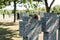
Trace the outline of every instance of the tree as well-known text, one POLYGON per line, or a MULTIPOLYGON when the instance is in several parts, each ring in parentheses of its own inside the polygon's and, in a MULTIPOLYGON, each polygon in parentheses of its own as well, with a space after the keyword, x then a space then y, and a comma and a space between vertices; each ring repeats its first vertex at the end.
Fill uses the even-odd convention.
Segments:
MULTIPOLYGON (((13 1, 14 2, 14 23, 16 21, 16 2, 17 0, 0 0, 0 8, 6 7, 5 6, 10 5, 10 3, 13 1)), ((3 13, 4 14, 4 13, 3 13)), ((4 15, 3 15, 4 16, 4 15)))
MULTIPOLYGON (((48 5, 48 1, 47 0, 43 0, 44 1, 45 3, 46 8, 46 12, 50 12, 50 10, 55 0, 51 0, 53 1, 51 3, 49 7, 48 5)), ((37 2, 42 1, 42 0, 41 0, 33 0, 35 1, 39 1, 37 2)))
MULTIPOLYGON (((11 4, 9 3, 13 0, 0 0, 0 9, 4 8, 6 6, 11 4)), ((3 12, 3 20, 5 18, 5 14, 3 12)), ((4 12, 5 12, 5 11, 4 10, 4 12)))
MULTIPOLYGON (((14 22, 16 22, 16 3, 21 2, 19 0, 15 0, 13 1, 14 3, 14 22)), ((28 1, 26 0, 21 1, 24 3, 28 1)))
POLYGON ((11 0, 0 0, 0 8, 2 8, 8 5, 11 5, 9 4, 13 1, 11 0))
POLYGON ((30 4, 32 4, 32 1, 34 0, 29 0, 30 4))
POLYGON ((16 0, 14 0, 14 22, 16 22, 16 0))
POLYGON ((14 22, 16 22, 16 3, 20 2, 22 0, 0 0, 0 8, 2 8, 8 5, 10 5, 11 2, 14 2, 14 11, 13 9, 14 15, 14 22))
POLYGON ((56 5, 55 8, 54 6, 52 11, 57 12, 55 13, 60 13, 60 5, 56 5))
POLYGON ((46 12, 46 8, 44 7, 42 7, 41 10, 42 12, 46 12))
POLYGON ((32 0, 35 1, 42 2, 42 0, 32 0))
MULTIPOLYGON (((50 9, 55 0, 52 1, 49 7, 48 4, 47 0, 45 0, 46 11, 49 12, 50 12, 50 9)), ((14 0, 14 23, 16 20, 16 4, 17 0, 14 0)), ((30 4, 32 4, 32 0, 29 0, 30 4)), ((41 0, 35 0, 39 2, 39 1, 43 1, 41 0)), ((22 1, 25 3, 27 0, 22 1)), ((18 1, 19 1, 20 0, 18 0, 18 1)))
POLYGON ((24 3, 25 3, 28 1, 26 0, 21 1, 24 3))
POLYGON ((46 11, 49 12, 50 12, 50 10, 55 0, 52 1, 49 7, 48 4, 47 0, 45 0, 46 11))

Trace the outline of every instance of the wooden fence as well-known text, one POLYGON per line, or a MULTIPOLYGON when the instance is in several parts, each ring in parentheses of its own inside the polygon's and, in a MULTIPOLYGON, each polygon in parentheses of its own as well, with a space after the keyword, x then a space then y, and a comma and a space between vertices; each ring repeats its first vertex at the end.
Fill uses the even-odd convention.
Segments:
POLYGON ((46 13, 42 14, 45 15, 39 19, 41 20, 35 19, 32 17, 23 17, 22 20, 24 21, 19 21, 19 32, 22 37, 23 35, 23 40, 40 40, 38 38, 40 33, 43 32, 44 32, 43 39, 44 40, 56 40, 56 36, 57 38, 56 34, 57 28, 58 30, 58 40, 60 40, 59 36, 60 34, 59 19, 59 16, 58 18, 56 13, 46 13))

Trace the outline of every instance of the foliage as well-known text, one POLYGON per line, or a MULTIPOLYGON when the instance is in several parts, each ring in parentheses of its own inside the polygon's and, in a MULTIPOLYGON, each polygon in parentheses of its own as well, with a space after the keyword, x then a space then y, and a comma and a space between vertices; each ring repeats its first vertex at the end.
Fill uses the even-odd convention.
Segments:
MULTIPOLYGON (((56 0, 52 0, 51 4, 50 5, 49 7, 48 4, 48 0, 43 0, 46 7, 46 12, 50 12, 51 7, 55 1, 56 0)), ((38 2, 42 0, 35 0, 33 1, 38 1, 38 2)))
POLYGON ((32 1, 34 0, 29 0, 30 4, 32 4, 32 1))
POLYGON ((0 14, 4 13, 3 12, 3 10, 0 10, 0 14))
POLYGON ((55 5, 57 6, 53 7, 53 11, 57 13, 60 13, 60 5, 55 5))
POLYGON ((28 0, 23 0, 23 3, 26 3, 27 1, 28 0))
POLYGON ((41 10, 41 12, 46 12, 46 7, 42 7, 41 10))
POLYGON ((12 2, 12 0, 0 0, 0 9, 8 5, 10 5, 10 2, 12 2))
POLYGON ((35 1, 39 1, 37 2, 41 1, 42 3, 42 0, 32 0, 35 1))

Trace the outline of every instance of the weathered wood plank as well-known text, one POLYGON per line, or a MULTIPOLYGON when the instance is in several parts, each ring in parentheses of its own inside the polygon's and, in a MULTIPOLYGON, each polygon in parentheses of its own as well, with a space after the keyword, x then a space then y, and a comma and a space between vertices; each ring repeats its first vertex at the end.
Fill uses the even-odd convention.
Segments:
POLYGON ((56 40, 56 30, 54 30, 50 32, 44 32, 44 39, 42 40, 56 40))
POLYGON ((43 32, 48 31, 46 30, 50 28, 56 23, 55 27, 54 25, 55 28, 58 24, 58 21, 57 14, 51 13, 45 13, 44 15, 46 16, 42 18, 42 31, 45 31, 43 32), (57 23, 56 22, 57 20, 57 23))

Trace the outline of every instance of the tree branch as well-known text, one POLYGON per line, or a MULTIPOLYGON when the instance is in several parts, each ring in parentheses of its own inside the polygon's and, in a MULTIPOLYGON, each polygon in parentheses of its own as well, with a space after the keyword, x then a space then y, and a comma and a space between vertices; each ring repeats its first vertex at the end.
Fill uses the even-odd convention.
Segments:
POLYGON ((49 9, 47 0, 45 0, 46 11, 48 12, 48 8, 49 9))
POLYGON ((53 0, 50 5, 50 9, 53 4, 55 0, 53 0))
POLYGON ((48 5, 47 0, 45 0, 45 6, 48 7, 48 5))

